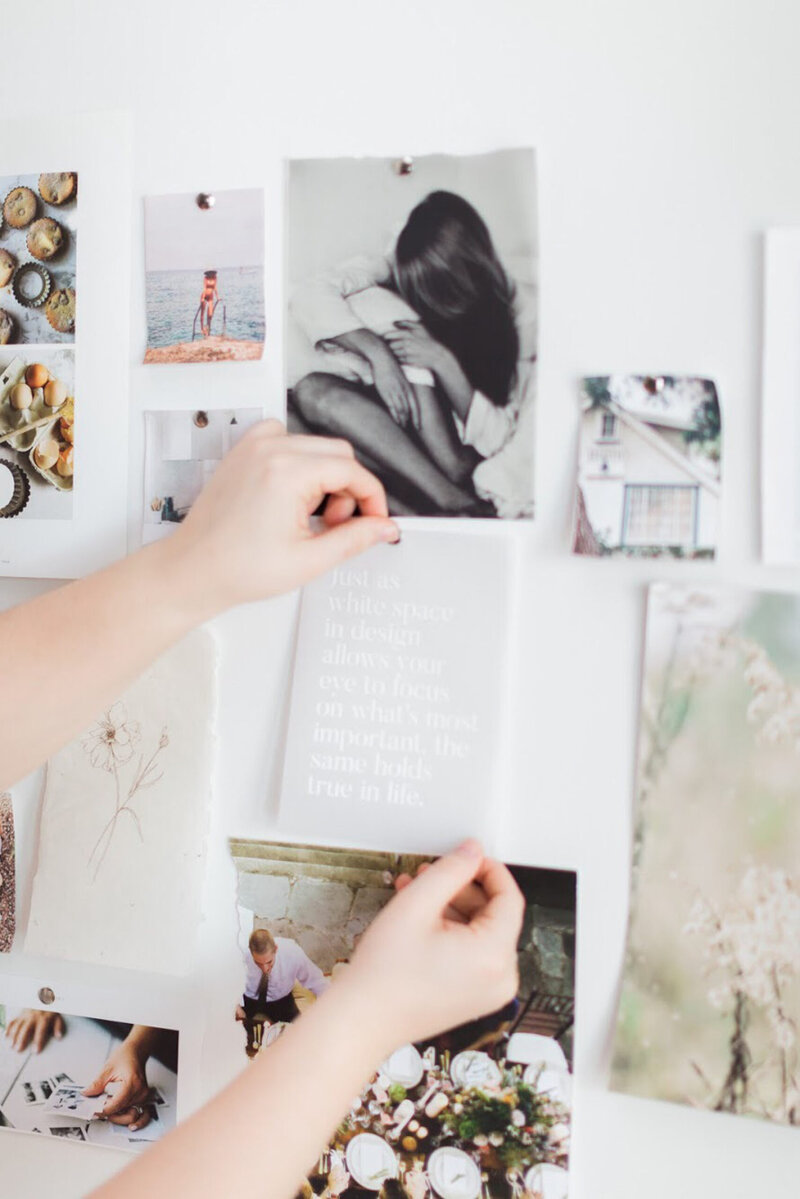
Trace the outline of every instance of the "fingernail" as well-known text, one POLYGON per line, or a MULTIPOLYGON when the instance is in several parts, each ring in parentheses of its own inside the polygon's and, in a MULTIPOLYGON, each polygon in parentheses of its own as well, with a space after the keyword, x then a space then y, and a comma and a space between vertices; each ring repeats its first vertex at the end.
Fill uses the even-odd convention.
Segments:
POLYGON ((482 856, 482 848, 478 841, 471 837, 463 842, 456 848, 455 852, 460 855, 467 857, 477 857, 482 856))
POLYGON ((398 544, 401 540, 401 530, 395 525, 389 525, 381 530, 381 539, 390 544, 398 544))

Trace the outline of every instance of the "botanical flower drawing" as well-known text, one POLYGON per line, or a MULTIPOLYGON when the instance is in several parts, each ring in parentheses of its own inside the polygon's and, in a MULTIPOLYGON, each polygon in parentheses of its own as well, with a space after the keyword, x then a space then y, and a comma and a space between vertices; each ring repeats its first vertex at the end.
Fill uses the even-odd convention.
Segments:
POLYGON ((159 758, 169 744, 168 728, 164 725, 154 751, 147 758, 144 750, 139 752, 133 769, 127 769, 137 753, 137 747, 142 739, 141 728, 138 722, 129 719, 124 703, 117 701, 83 739, 82 746, 92 767, 110 774, 113 780, 113 812, 101 831, 86 863, 92 871, 92 882, 96 879, 112 841, 118 821, 123 814, 127 814, 133 822, 139 837, 143 841, 141 825, 133 801, 139 793, 155 786, 163 777, 163 770, 159 764, 159 758))

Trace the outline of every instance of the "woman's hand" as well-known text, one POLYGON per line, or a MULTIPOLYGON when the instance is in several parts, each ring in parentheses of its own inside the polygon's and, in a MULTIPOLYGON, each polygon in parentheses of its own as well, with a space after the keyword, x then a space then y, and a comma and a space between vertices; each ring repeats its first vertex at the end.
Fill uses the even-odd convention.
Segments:
POLYGON ((444 357, 450 353, 444 346, 433 338, 422 323, 418 321, 398 321, 385 337, 398 361, 405 365, 427 368, 436 374, 441 369, 444 357))
POLYGON ((147 1055, 126 1039, 111 1054, 100 1072, 90 1085, 82 1093, 88 1097, 101 1096, 109 1085, 118 1084, 115 1091, 100 1110, 98 1114, 111 1123, 127 1126, 133 1131, 145 1127, 152 1119, 147 1107, 152 1095, 146 1076, 147 1055))
POLYGON ((392 350, 384 344, 382 350, 372 352, 370 359, 375 387, 381 399, 397 424, 404 428, 409 425, 418 430, 421 423, 421 416, 418 398, 414 387, 406 377, 397 358, 392 350))
POLYGON ((378 543, 399 541, 398 527, 389 518, 383 485, 356 461, 352 447, 345 441, 323 437, 289 436, 280 422, 270 419, 252 428, 225 458, 171 539, 163 544, 178 575, 178 590, 199 605, 202 619, 237 603, 257 600, 294 589, 347 558, 378 543), (316 532, 309 520, 325 496, 330 497, 325 510, 323 531, 316 532), (363 515, 351 520, 356 509, 363 515))
POLYGON ((472 840, 438 860, 412 880, 401 875, 398 893, 365 931, 349 969, 335 986, 350 987, 362 1015, 389 1031, 395 1042, 415 1041, 499 1009, 516 995, 518 984, 516 947, 523 915, 523 898, 510 872, 501 863, 485 858, 479 845, 472 840))
POLYGON ((65 1024, 63 1018, 59 1013, 50 1011, 46 1012, 33 1009, 25 1009, 10 1022, 5 1033, 6 1038, 10 1040, 12 1049, 23 1052, 32 1043, 33 1052, 40 1054, 52 1037, 60 1040, 65 1032, 65 1024))

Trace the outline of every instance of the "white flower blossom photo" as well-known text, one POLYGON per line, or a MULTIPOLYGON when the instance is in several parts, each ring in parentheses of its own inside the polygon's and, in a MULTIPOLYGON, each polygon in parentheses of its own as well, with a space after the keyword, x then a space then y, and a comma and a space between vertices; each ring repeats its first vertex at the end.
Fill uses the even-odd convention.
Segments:
POLYGON ((612 1084, 616 1090, 792 1125, 800 1124, 800 812, 796 785, 800 772, 800 596, 763 593, 735 593, 658 584, 650 592, 642 695, 630 926, 612 1069, 612 1084))

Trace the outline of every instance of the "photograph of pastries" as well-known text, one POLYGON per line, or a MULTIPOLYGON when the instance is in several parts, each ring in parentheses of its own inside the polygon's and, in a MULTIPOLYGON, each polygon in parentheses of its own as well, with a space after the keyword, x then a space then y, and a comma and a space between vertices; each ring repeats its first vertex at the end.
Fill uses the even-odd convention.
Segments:
POLYGON ((70 519, 72 515, 72 495, 74 483, 74 350, 68 347, 58 348, 37 347, 29 353, 0 350, 0 519, 70 519))
POLYGON ((76 298, 75 275, 77 231, 77 174, 73 172, 55 172, 36 175, 0 176, 0 345, 74 343, 76 298))

